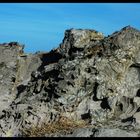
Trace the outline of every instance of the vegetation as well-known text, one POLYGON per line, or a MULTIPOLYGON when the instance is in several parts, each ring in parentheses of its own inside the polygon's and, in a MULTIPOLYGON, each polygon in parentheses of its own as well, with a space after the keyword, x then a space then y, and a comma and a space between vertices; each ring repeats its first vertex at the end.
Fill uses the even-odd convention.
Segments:
POLYGON ((45 134, 53 135, 54 134, 63 134, 63 135, 71 133, 74 128, 79 128, 79 127, 81 128, 86 126, 88 124, 83 120, 77 121, 70 119, 69 119, 66 117, 60 117, 60 119, 56 122, 50 123, 52 124, 46 123, 48 124, 44 124, 40 127, 36 127, 38 126, 30 128, 30 130, 25 130, 23 131, 23 135, 27 137, 41 137, 45 136, 45 134))

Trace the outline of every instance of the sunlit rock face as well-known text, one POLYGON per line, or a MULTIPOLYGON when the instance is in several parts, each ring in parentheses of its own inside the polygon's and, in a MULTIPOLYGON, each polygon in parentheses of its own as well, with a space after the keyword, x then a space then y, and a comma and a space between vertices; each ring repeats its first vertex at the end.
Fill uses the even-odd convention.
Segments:
POLYGON ((17 65, 18 58, 19 56, 22 52, 22 47, 17 43, 12 42, 8 44, 0 44, 0 114, 2 114, 2 111, 7 108, 9 108, 9 106, 14 99, 14 94, 13 96, 12 92, 14 85, 16 77, 17 65))
MULTIPOLYGON (((128 26, 116 32, 106 38, 103 34, 95 30, 81 29, 74 29, 66 30, 63 40, 59 47, 49 52, 44 53, 26 54, 23 51, 23 47, 15 42, 7 44, 1 44, 0 47, 0 104, 0 136, 22 136, 25 129, 29 130, 34 126, 40 126, 44 123, 51 123, 56 121, 63 116, 78 121, 83 120, 87 121, 90 126, 97 126, 104 127, 98 136, 107 136, 107 130, 103 130, 107 127, 113 134, 109 136, 116 136, 116 131, 121 135, 126 130, 121 131, 120 127, 124 127, 136 122, 134 128, 136 132, 140 126, 139 116, 140 100, 140 31, 132 27, 128 26), (114 131, 109 129, 113 127, 114 131)), ((85 128, 81 130, 86 132, 85 136, 97 136, 95 132, 85 128)), ((82 135, 80 131, 75 130, 73 136, 82 135)), ((138 137, 138 133, 129 132, 129 137, 131 134, 138 137)))

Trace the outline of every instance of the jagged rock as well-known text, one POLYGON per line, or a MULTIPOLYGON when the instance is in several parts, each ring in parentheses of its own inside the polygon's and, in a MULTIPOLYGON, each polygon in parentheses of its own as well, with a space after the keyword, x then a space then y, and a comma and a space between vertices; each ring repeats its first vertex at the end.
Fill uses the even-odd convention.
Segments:
POLYGON ((73 133, 65 136, 63 137, 89 137, 93 136, 93 129, 91 128, 77 128, 79 129, 75 129, 73 133))
POLYGON ((10 107, 9 106, 13 100, 14 100, 15 96, 12 92, 14 85, 16 77, 17 61, 17 60, 19 56, 22 52, 22 46, 17 45, 19 44, 13 43, 12 42, 8 44, 0 44, 0 71, 1 75, 0 82, 0 114, 2 114, 2 110, 3 110, 10 107))
POLYGON ((136 132, 132 131, 128 132, 124 130, 119 129, 119 128, 114 129, 110 128, 112 129, 106 128, 108 129, 102 128, 98 130, 97 130, 94 135, 94 137, 138 137, 138 134, 136 132))
MULTIPOLYGON (((139 125, 133 126, 134 120, 138 123, 139 122, 138 117, 140 105, 140 75, 139 71, 140 65, 140 31, 129 26, 128 26, 118 31, 107 37, 105 37, 100 33, 94 30, 90 30, 74 29, 66 30, 64 39, 58 48, 46 53, 24 54, 22 46, 15 42, 0 45, 0 89, 1 87, 0 96, 0 136, 21 136, 24 129, 30 130, 34 126, 40 126, 44 123, 51 123, 57 121, 60 116, 65 116, 76 121, 83 120, 87 121, 89 124, 94 126, 99 124, 103 126, 111 121, 120 121, 119 125, 131 125, 136 129, 138 129, 139 125)), ((139 136, 131 132, 127 132, 117 128, 118 124, 114 124, 114 129, 108 129, 102 130, 98 136, 120 136, 124 133, 125 136, 139 136)), ((75 129, 73 136, 94 136, 94 132, 88 129, 83 128, 78 130, 75 129)))
POLYGON ((118 128, 111 129, 109 128, 101 128, 97 129, 93 128, 80 128, 75 130, 73 130, 75 131, 71 134, 65 136, 65 135, 62 137, 138 137, 138 134, 136 132, 132 131, 128 132, 124 130, 122 130, 118 128))
POLYGON ((140 126, 140 112, 136 112, 134 115, 135 120, 136 118, 136 124, 137 122, 140 126))
POLYGON ((56 134, 50 135, 46 134, 45 137, 138 137, 138 134, 140 133, 131 130, 131 131, 126 130, 118 128, 98 128, 86 127, 84 128, 78 128, 74 130, 73 129, 73 133, 72 131, 71 134, 64 135, 60 134, 56 134))
MULTIPOLYGON (((65 36, 62 43, 60 45, 59 52, 64 56, 68 57, 70 55, 74 55, 74 54, 79 56, 80 52, 81 54, 82 52, 85 48, 85 47, 90 45, 92 44, 88 44, 93 42, 93 43, 97 41, 97 42, 102 39, 104 38, 103 34, 94 30, 90 30, 84 29, 86 30, 78 29, 69 29, 71 30, 66 30, 65 32, 65 36)), ((81 55, 83 55, 82 53, 81 55)))

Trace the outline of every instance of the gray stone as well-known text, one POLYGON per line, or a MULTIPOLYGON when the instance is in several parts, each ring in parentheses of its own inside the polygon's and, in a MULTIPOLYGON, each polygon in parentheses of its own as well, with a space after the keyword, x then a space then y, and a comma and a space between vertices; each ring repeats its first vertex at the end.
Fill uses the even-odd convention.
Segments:
POLYGON ((73 133, 65 136, 63 137, 91 137, 93 135, 92 128, 77 128, 79 129, 75 129, 73 133))
POLYGON ((118 128, 111 129, 107 128, 107 129, 102 128, 98 130, 97 130, 94 135, 94 137, 138 137, 138 134, 137 133, 132 131, 133 132, 128 132, 124 130, 122 130, 118 128))
MULTIPOLYGON (((110 125, 110 120, 114 121, 119 120, 120 124, 115 124, 113 129, 108 128, 99 130, 100 133, 96 136, 110 136, 108 137, 117 136, 139 136, 135 133, 119 129, 117 126, 127 124, 126 122, 131 122, 129 125, 133 124, 135 117, 137 124, 139 123, 139 118, 140 96, 140 41, 140 31, 132 27, 128 26, 118 31, 107 37, 105 37, 100 33, 94 30, 90 30, 74 29, 66 30, 64 39, 63 40, 59 47, 47 53, 40 52, 33 54, 24 54, 22 46, 15 42, 0 45, 0 119, 0 136, 18 136, 24 129, 28 128, 30 130, 33 126, 41 126, 44 122, 49 123, 56 122, 62 115, 75 120, 76 121, 84 120, 93 125, 99 125, 103 128, 106 124, 110 125)), ((76 129, 72 135, 76 137, 78 136, 82 137, 83 136, 89 137, 94 135, 93 129, 85 128, 79 128, 81 129, 76 129)), ((139 125, 134 125, 134 129, 139 129, 139 125)))

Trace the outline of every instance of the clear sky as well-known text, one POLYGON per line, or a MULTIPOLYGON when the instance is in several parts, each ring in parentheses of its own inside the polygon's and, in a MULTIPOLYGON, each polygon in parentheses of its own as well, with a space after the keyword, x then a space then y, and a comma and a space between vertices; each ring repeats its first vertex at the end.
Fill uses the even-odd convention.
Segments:
POLYGON ((93 29, 104 33, 104 35, 108 35, 118 30, 119 30, 125 26, 130 25, 140 30, 140 3, 26 3, 0 3, 0 43, 15 41, 25 45, 24 51, 28 53, 33 53, 37 51, 49 51, 53 48, 56 48, 61 42, 64 36, 64 33, 66 29, 74 28, 93 29))

